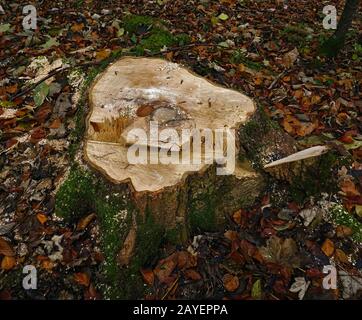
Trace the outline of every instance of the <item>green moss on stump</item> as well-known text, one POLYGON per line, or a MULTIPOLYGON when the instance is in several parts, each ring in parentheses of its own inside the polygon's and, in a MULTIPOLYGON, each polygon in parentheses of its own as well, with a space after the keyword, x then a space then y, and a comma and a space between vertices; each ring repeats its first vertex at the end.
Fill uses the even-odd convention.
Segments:
POLYGON ((125 29, 130 37, 137 39, 138 35, 140 39, 137 45, 133 50, 136 55, 143 55, 146 49, 152 53, 156 53, 166 46, 167 47, 180 45, 184 45, 190 42, 189 36, 185 34, 174 35, 168 30, 164 21, 151 17, 147 16, 131 15, 127 15, 123 20, 124 29, 125 29))

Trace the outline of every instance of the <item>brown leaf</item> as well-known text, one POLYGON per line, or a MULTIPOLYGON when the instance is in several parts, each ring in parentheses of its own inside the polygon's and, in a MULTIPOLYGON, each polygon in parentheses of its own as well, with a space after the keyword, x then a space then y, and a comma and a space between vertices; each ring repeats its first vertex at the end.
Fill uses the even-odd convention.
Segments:
POLYGON ((2 259, 1 264, 1 269, 6 271, 9 270, 10 270, 15 266, 16 262, 15 258, 14 257, 6 256, 2 259))
POLYGON ((103 49, 105 50, 101 50, 96 53, 96 59, 99 61, 103 60, 109 57, 111 53, 111 50, 109 49, 103 49))
POLYGON ((10 243, 2 238, 1 236, 0 238, 0 254, 4 255, 5 256, 14 256, 15 254, 15 253, 10 243))
POLYGON ((237 276, 233 276, 232 274, 225 274, 223 278, 223 284, 225 289, 229 292, 233 292, 237 290, 239 286, 239 280, 237 276))
POLYGON ((290 51, 285 54, 284 55, 282 59, 283 65, 287 68, 289 68, 293 66, 293 65, 297 59, 299 55, 298 49, 296 48, 294 48, 294 49, 290 51))
POLYGON ((336 249, 335 254, 336 259, 342 263, 347 263, 345 264, 349 263, 348 257, 347 256, 344 251, 340 250, 341 249, 336 249))
POLYGON ((96 216, 96 215, 97 214, 93 213, 83 218, 78 222, 76 230, 79 231, 81 231, 85 229, 89 224, 96 216))
POLYGON ((74 280, 79 284, 88 287, 90 282, 90 278, 88 274, 80 272, 74 275, 74 280))
POLYGON ((61 121, 60 118, 58 118, 54 120, 49 126, 50 129, 59 129, 61 125, 61 121))
POLYGON ((118 261, 121 266, 123 266, 128 265, 133 254, 135 246, 136 240, 136 228, 132 227, 129 232, 125 240, 122 248, 118 256, 118 261))
POLYGON ((349 180, 345 180, 341 182, 340 185, 341 190, 348 196, 360 196, 360 192, 358 191, 356 186, 353 181, 349 180))
POLYGON ((177 265, 179 269, 185 269, 198 266, 197 265, 197 258, 186 251, 181 251, 177 252, 177 265))
POLYGON ((353 230, 350 228, 346 226, 342 225, 338 225, 336 229, 336 234, 338 238, 342 238, 350 236, 353 234, 353 230))
POLYGON ((40 127, 34 129, 31 135, 31 140, 34 141, 42 139, 46 136, 46 133, 44 129, 40 127))
POLYGON ((84 28, 84 24, 82 23, 78 23, 80 24, 76 24, 72 25, 71 30, 74 32, 79 32, 84 28))
POLYGON ((192 280, 197 281, 202 279, 202 277, 196 270, 192 269, 188 269, 184 271, 184 275, 186 279, 188 279, 192 280))
POLYGON ((225 238, 231 241, 236 240, 238 240, 238 233, 235 231, 229 230, 225 232, 224 235, 225 238))
POLYGON ((144 281, 147 285, 152 286, 153 286, 154 280, 154 274, 152 270, 148 269, 141 269, 140 271, 144 281))
POLYGON ((165 260, 161 260, 155 269, 154 272, 156 276, 159 280, 161 283, 165 283, 167 284, 173 281, 172 280, 171 274, 176 266, 176 261, 175 263, 174 259, 163 259, 165 260))
POLYGON ((323 244, 321 248, 324 253, 325 253, 325 255, 329 257, 333 255, 334 251, 334 244, 330 239, 326 239, 323 244))

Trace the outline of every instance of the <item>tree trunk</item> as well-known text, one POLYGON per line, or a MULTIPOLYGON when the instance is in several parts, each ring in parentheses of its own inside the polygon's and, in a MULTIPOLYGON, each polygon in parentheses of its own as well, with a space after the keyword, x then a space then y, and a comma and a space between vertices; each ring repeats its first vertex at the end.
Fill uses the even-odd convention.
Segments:
POLYGON ((333 56, 337 55, 344 45, 346 37, 348 31, 352 25, 353 18, 358 10, 360 0, 346 0, 346 2, 342 15, 338 24, 337 29, 330 39, 325 42, 322 47, 322 52, 326 53, 329 56, 333 56))

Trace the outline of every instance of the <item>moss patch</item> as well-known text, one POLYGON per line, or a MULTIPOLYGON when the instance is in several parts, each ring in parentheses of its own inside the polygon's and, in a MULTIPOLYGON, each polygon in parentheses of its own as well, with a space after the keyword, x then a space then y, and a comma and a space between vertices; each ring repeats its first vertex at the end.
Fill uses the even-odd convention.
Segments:
POLYGON ((155 53, 159 52, 163 47, 167 47, 188 44, 190 41, 188 35, 184 34, 174 35, 168 30, 164 21, 149 16, 127 15, 123 20, 124 29, 125 29, 133 42, 137 43, 136 47, 132 51, 137 55, 143 55, 146 50, 155 53))
POLYGON ((131 216, 134 211, 130 204, 123 199, 121 190, 114 190, 103 182, 90 172, 74 165, 71 170, 67 179, 58 190, 56 197, 56 201, 55 214, 69 221, 77 220, 82 216, 90 212, 96 212, 100 224, 102 235, 102 250, 105 256, 105 260, 102 266, 102 273, 106 279, 101 286, 105 298, 110 298, 117 299, 126 297, 125 286, 125 280, 131 279, 120 271, 117 262, 117 255, 129 229, 131 216))
POLYGON ((304 201, 312 196, 318 196, 324 192, 333 194, 337 192, 337 183, 335 179, 337 169, 343 165, 348 165, 350 161, 347 157, 342 157, 331 151, 317 158, 318 163, 310 168, 307 172, 303 172, 300 177, 295 177, 289 189, 291 198, 298 203, 303 203, 304 201))
POLYGON ((355 242, 362 243, 362 223, 359 222, 353 215, 346 211, 342 205, 335 205, 330 211, 332 220, 338 225, 343 225, 348 227, 352 229, 353 233, 352 238, 355 242))
POLYGON ((263 166, 262 160, 263 155, 261 151, 265 146, 266 144, 270 144, 270 141, 265 139, 268 134, 273 131, 277 132, 280 131, 279 125, 272 121, 265 112, 262 106, 258 105, 257 110, 253 116, 240 130, 240 139, 242 146, 245 150, 247 154, 240 154, 240 161, 244 161, 246 158, 251 161, 255 169, 261 169, 263 166))

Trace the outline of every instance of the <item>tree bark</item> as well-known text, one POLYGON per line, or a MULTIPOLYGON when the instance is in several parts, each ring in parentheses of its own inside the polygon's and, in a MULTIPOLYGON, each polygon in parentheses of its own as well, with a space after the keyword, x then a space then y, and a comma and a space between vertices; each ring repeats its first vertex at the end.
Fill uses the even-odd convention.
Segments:
POLYGON ((358 10, 360 0, 347 0, 341 17, 335 32, 327 42, 323 46, 322 51, 328 55, 333 56, 337 55, 344 45, 346 37, 348 31, 352 25, 353 19, 358 10))

